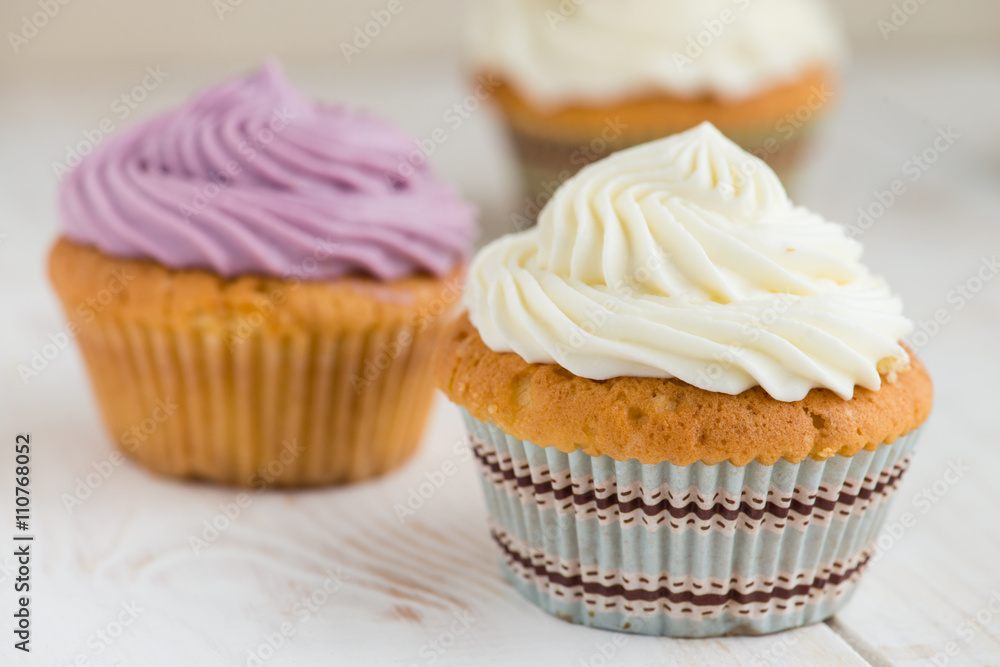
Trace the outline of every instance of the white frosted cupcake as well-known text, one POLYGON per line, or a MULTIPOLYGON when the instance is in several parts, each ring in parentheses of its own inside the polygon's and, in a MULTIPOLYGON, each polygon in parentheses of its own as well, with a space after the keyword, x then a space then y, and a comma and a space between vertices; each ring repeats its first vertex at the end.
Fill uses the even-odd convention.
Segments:
POLYGON ((558 191, 535 228, 499 239, 482 249, 469 268, 467 314, 446 331, 436 364, 439 385, 463 411, 481 470, 492 530, 506 575, 528 599, 562 619, 605 629, 676 636, 767 633, 826 619, 848 600, 869 559, 891 495, 899 483, 932 402, 931 382, 921 363, 899 341, 912 330, 898 298, 860 262, 861 246, 842 227, 790 202, 773 171, 706 124, 685 133, 618 153, 581 171, 558 191))
POLYGON ((787 176, 811 130, 835 93, 835 77, 846 49, 841 24, 824 0, 588 0, 582 3, 553 0, 487 0, 475 23, 470 56, 475 74, 494 77, 493 97, 502 110, 521 161, 529 193, 540 207, 557 186, 586 164, 621 149, 683 131, 709 120, 725 134, 787 176))

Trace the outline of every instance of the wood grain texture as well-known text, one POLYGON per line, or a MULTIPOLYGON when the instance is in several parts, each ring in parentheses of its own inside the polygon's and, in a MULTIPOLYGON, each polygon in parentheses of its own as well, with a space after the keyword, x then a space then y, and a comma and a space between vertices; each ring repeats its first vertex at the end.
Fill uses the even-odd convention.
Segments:
MULTIPOLYGON (((81 654, 94 665, 176 665, 181 658, 197 664, 247 665, 248 651, 260 652, 286 622, 293 630, 267 664, 311 664, 320 655, 336 656, 336 664, 462 665, 479 664, 564 664, 749 665, 812 664, 833 655, 845 666, 866 664, 834 631, 822 624, 776 636, 690 641, 631 636, 589 630, 554 619, 526 602, 498 576, 495 547, 488 536, 474 465, 465 452, 464 432, 452 407, 440 399, 430 437, 421 455, 396 476, 339 490, 249 493, 159 478, 126 462, 70 513, 53 499, 106 450, 93 417, 75 410, 72 418, 88 424, 87 434, 60 473, 38 483, 37 488, 49 501, 44 509, 44 582, 36 597, 40 617, 38 664, 69 665, 81 654), (124 634, 103 651, 93 650, 93 633, 115 622, 123 603, 144 609, 124 634), (394 505, 406 505, 411 489, 428 496, 402 521, 394 505), (240 514, 227 522, 218 519, 235 505, 240 514), (225 526, 213 540, 205 522, 225 526), (428 481, 428 475, 444 480, 439 489, 428 481), (192 536, 205 541, 192 548, 192 536)), ((36 442, 66 441, 65 426, 56 425, 33 432, 36 442)), ((60 470, 59 453, 52 449, 40 451, 38 470, 60 470)))
MULTIPOLYGON (((984 257, 1000 252, 998 173, 1000 138, 995 119, 998 73, 960 60, 935 60, 933 66, 901 57, 866 61, 849 76, 847 93, 801 183, 799 199, 833 219, 853 223, 876 192, 903 175, 902 162, 931 145, 939 126, 953 123, 963 138, 864 233, 867 261, 897 289, 918 323, 944 309, 950 321, 918 350, 936 383, 936 404, 921 444, 893 505, 890 527, 913 515, 897 536, 886 531, 884 552, 865 576, 851 604, 832 622, 770 637, 680 640, 617 635, 564 624, 523 601, 498 575, 474 468, 455 411, 440 401, 420 454, 399 472, 385 479, 334 490, 252 493, 241 502, 237 490, 169 481, 112 458, 76 349, 69 346, 25 385, 16 370, 63 325, 54 298, 43 282, 44 253, 55 234, 54 187, 48 164, 133 81, 133 70, 56 94, 35 80, 10 85, 0 126, 0 203, 7 205, 0 223, 0 309, 12 324, 0 328, 0 437, 29 430, 34 438, 35 550, 33 605, 36 650, 27 661, 0 641, 0 665, 121 666, 247 665, 249 651, 268 654, 262 665, 673 665, 901 665, 1000 666, 1000 612, 985 621, 993 591, 1000 591, 1000 523, 992 506, 1000 473, 1000 444, 996 429, 1000 279, 987 283, 960 308, 948 301, 949 291, 975 275, 984 257), (394 509, 437 472, 445 479, 403 523, 394 509), (96 633, 118 633, 117 622, 136 616, 109 644, 96 633), (204 522, 229 525, 210 540, 204 522), (77 492, 88 496, 70 511, 64 503, 77 492), (984 621, 970 635, 966 624, 979 613, 984 621), (192 549, 191 537, 204 540, 205 548, 192 549)), ((294 75, 309 89, 331 99, 347 99, 380 111, 422 137, 441 123, 440 113, 464 95, 452 63, 435 70, 421 64, 396 69, 315 70, 294 75)), ((434 161, 484 204, 487 237, 509 227, 511 176, 505 165, 482 160, 485 149, 502 154, 503 147, 489 117, 481 113, 452 135, 434 161)), ((181 99, 205 73, 173 69, 174 75, 142 108, 145 113, 181 99)), ((11 613, 9 524, 0 521, 0 619, 11 613)), ((10 456, 0 448, 0 498, 12 498, 10 456)), ((0 620, 0 637, 8 635, 8 620, 0 620)))

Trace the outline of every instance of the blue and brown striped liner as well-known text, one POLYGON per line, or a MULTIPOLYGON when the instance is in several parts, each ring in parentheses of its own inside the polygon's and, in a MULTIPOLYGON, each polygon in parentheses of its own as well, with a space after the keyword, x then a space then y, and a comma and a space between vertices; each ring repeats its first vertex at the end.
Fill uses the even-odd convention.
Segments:
POLYGON ((480 471, 494 539, 505 575, 530 601, 562 619, 593 627, 646 634, 686 637, 768 633, 821 621, 845 605, 866 565, 887 511, 888 501, 905 473, 919 430, 874 450, 821 461, 810 459, 795 464, 782 460, 773 465, 648 464, 563 452, 510 437, 494 425, 478 421, 463 411, 480 471))

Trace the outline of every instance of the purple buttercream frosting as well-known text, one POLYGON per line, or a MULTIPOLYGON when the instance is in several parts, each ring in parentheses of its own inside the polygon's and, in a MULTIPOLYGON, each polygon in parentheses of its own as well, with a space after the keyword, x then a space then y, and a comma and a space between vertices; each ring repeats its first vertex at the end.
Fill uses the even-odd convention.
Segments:
POLYGON ((408 161, 415 148, 413 140, 386 122, 364 114, 311 101, 294 88, 276 65, 270 64, 248 77, 214 86, 181 107, 113 136, 66 177, 61 190, 61 208, 67 237, 117 257, 150 259, 172 268, 206 268, 226 277, 250 273, 321 281, 359 272, 387 280, 422 272, 444 276, 466 257, 475 233, 474 210, 431 174, 424 160, 408 161))

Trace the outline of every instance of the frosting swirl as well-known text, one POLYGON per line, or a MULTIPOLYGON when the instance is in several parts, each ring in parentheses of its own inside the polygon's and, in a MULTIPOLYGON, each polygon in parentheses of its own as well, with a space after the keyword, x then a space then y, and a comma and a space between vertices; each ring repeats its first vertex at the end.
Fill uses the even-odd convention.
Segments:
POLYGON ((387 123, 364 114, 311 101, 293 88, 276 65, 270 64, 252 75, 213 87, 178 108, 111 137, 65 178, 61 190, 61 210, 67 237, 117 257, 150 259, 172 268, 207 268, 227 278, 248 273, 322 281, 357 272, 388 280, 420 272, 444 275, 466 256, 474 234, 474 211, 432 175, 426 165, 411 166, 405 157, 415 149, 411 139, 387 123))
POLYGON ((591 0, 573 2, 557 0, 487 0, 475 23, 470 47, 475 66, 504 77, 539 106, 554 106, 575 102, 607 103, 611 100, 660 91, 686 97, 711 94, 727 100, 743 99, 800 76, 806 68, 836 66, 846 52, 841 25, 823 0, 591 0))
POLYGON ((790 202, 778 178, 764 162, 740 149, 707 122, 689 131, 618 153, 587 167, 561 187, 542 212, 537 227, 498 239, 484 248, 472 262, 466 299, 471 319, 486 344, 496 352, 515 352, 530 363, 556 363, 577 375, 596 380, 620 376, 677 378, 708 391, 736 394, 759 384, 778 401, 800 400, 814 387, 824 387, 849 400, 856 384, 876 391, 881 385, 880 373, 906 368, 909 358, 899 342, 912 328, 897 297, 859 261, 863 249, 840 226, 790 202))

